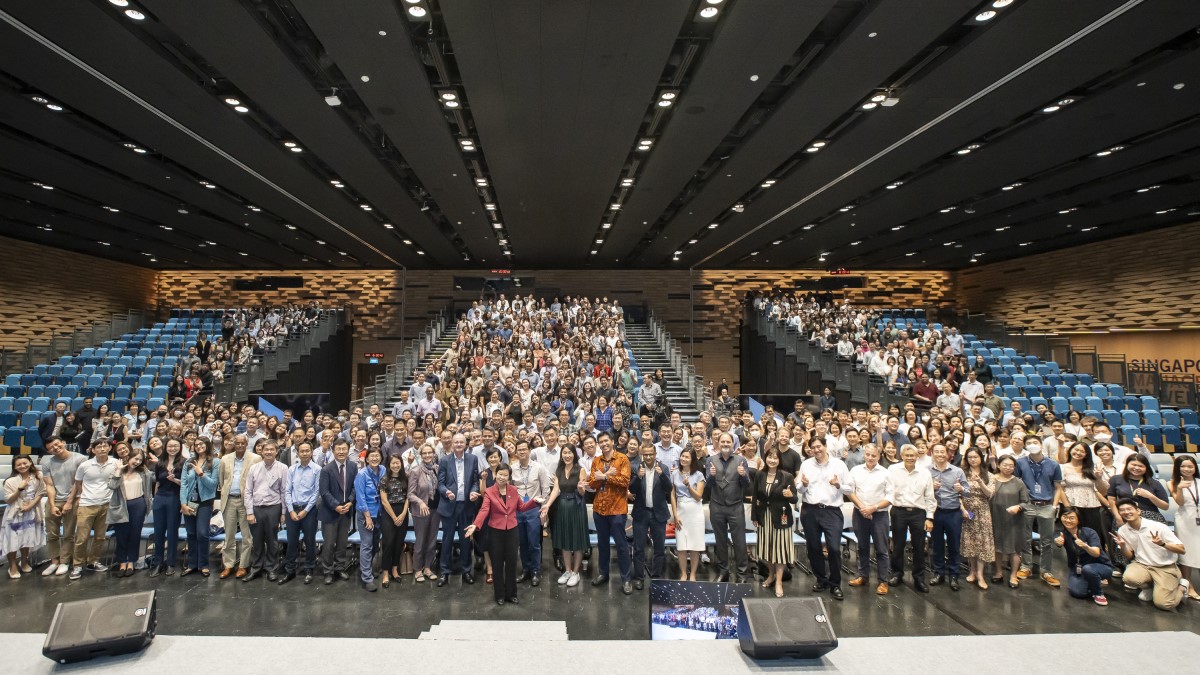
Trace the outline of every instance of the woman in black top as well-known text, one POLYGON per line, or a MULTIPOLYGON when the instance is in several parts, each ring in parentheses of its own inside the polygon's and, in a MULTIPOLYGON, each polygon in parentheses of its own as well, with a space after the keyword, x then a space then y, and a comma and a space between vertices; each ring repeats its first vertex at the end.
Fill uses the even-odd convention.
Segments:
POLYGON ((1115 476, 1110 482, 1107 494, 1114 520, 1114 529, 1124 524, 1116 509, 1116 502, 1123 498, 1131 498, 1137 503, 1143 517, 1161 523, 1166 522, 1160 510, 1168 507, 1168 495, 1164 486, 1152 477, 1148 461, 1140 455, 1136 454, 1127 458, 1124 470, 1120 476, 1115 476))
POLYGON ((758 551, 760 560, 768 565, 771 570, 762 586, 767 589, 774 581, 776 597, 783 597, 783 577, 788 565, 795 562, 794 546, 791 534, 796 525, 791 506, 797 503, 798 496, 794 486, 794 474, 779 469, 780 459, 778 448, 768 448, 765 457, 766 468, 752 479, 752 520, 758 532, 758 551))
POLYGON ((184 460, 181 454, 182 447, 180 441, 172 438, 166 441, 164 454, 155 465, 155 495, 152 506, 154 527, 155 550, 160 560, 159 566, 149 575, 153 577, 165 572, 168 576, 174 573, 178 543, 181 514, 180 489, 184 467, 184 460))
POLYGON ((400 576, 399 567, 404 547, 404 543, 408 530, 408 479, 403 467, 403 457, 399 454, 394 454, 389 457, 387 471, 379 486, 381 505, 382 544, 381 557, 382 577, 381 582, 382 588, 388 588, 390 579, 400 576))

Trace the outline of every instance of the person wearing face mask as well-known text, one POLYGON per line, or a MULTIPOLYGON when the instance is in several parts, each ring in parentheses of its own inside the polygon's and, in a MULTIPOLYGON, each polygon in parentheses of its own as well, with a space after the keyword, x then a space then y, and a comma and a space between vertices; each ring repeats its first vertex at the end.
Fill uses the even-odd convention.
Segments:
MULTIPOLYGON (((1032 532, 1036 529, 1042 542, 1049 542, 1054 536, 1055 506, 1067 502, 1063 489, 1063 477, 1060 464, 1044 455, 1041 440, 1034 435, 1026 439, 1025 449, 1028 455, 1017 459, 1015 475, 1023 481, 1029 493, 1029 504, 1025 511, 1027 533, 1021 568, 1017 576, 1023 580, 1032 576, 1032 532)), ((1042 544, 1039 562, 1040 578, 1051 587, 1058 588, 1062 583, 1052 574, 1053 560, 1053 548, 1042 544)))

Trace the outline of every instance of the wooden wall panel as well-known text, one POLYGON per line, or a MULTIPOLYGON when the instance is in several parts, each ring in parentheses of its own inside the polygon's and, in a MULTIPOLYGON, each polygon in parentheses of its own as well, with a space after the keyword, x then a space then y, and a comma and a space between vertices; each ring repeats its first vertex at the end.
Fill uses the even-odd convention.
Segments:
POLYGON ((149 269, 0 236, 0 257, 6 264, 0 278, 0 349, 22 350, 28 341, 48 342, 52 334, 67 332, 95 321, 108 321, 113 313, 124 313, 132 309, 151 309, 155 304, 155 271, 149 269))
POLYGON ((1196 260, 1200 247, 1200 223, 1194 223, 962 270, 955 275, 956 306, 1037 331, 1105 330, 1115 328, 1171 328, 1200 324, 1200 267, 1196 260))

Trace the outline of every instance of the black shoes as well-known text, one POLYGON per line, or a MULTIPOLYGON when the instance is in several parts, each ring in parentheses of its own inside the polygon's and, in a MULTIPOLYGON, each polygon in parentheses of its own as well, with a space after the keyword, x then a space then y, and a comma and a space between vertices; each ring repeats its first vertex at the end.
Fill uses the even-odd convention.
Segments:
POLYGON ((497 598, 495 603, 499 606, 503 606, 505 603, 505 599, 501 598, 497 598))
POLYGON ((334 576, 331 574, 325 574, 324 577, 324 585, 331 585, 334 581, 334 576))
POLYGON ((818 593, 823 592, 829 589, 829 585, 823 581, 817 581, 812 587, 811 589, 813 593, 818 593))
POLYGON ((474 584, 475 580, 473 575, 469 573, 463 574, 463 581, 467 584, 474 584))
POLYGON ((365 589, 369 592, 377 592, 379 587, 378 583, 373 579, 372 581, 365 583, 365 589))
POLYGON ((283 585, 295 579, 297 575, 295 572, 288 572, 278 581, 278 585, 283 585))
POLYGON ((924 580, 914 580, 914 589, 921 593, 929 593, 930 589, 924 580))
POLYGON ((279 575, 274 571, 270 571, 267 575, 268 581, 274 583, 278 581, 279 575))
POLYGON ((728 582, 730 578, 728 573, 723 574, 719 574, 714 580, 714 582, 728 582))
POLYGON ((156 577, 165 572, 167 567, 164 565, 159 565, 152 569, 149 575, 151 577, 156 577))
POLYGON ((957 577, 951 577, 949 582, 949 586, 952 591, 958 591, 960 588, 959 581, 957 577))
POLYGON ((436 586, 440 588, 446 586, 448 582, 449 578, 449 574, 442 574, 438 579, 436 586))
POLYGON ((639 591, 643 590, 644 586, 644 580, 640 578, 634 581, 634 588, 639 591))
POLYGON ((243 577, 242 581, 245 583, 251 582, 251 581, 260 577, 264 573, 260 570, 253 570, 243 577))
POLYGON ((622 592, 626 595, 631 595, 633 591, 632 585, 630 581, 625 581, 622 586, 622 592))
POLYGON ((506 601, 510 604, 515 604, 513 605, 519 604, 519 601, 516 595, 511 597, 506 601))
POLYGON ((888 586, 897 586, 901 585, 902 581, 902 576, 898 575, 891 575, 887 580, 888 586))
POLYGON ((609 580, 608 576, 601 575, 592 580, 591 585, 595 587, 607 584, 609 580))
POLYGON ((535 587, 539 587, 541 581, 539 573, 534 573, 531 577, 531 586, 535 587))
POLYGON ((518 584, 520 584, 531 579, 531 575, 527 572, 523 572, 518 576, 516 577, 515 582, 518 584))
POLYGON ((345 580, 349 580, 353 577, 349 573, 344 570, 336 572, 337 579, 345 581, 345 580))
POLYGON ((931 586, 939 586, 945 582, 945 577, 942 575, 934 575, 928 584, 931 586))
POLYGON ((831 596, 836 600, 841 601, 845 598, 842 590, 841 590, 840 586, 831 586, 831 596))

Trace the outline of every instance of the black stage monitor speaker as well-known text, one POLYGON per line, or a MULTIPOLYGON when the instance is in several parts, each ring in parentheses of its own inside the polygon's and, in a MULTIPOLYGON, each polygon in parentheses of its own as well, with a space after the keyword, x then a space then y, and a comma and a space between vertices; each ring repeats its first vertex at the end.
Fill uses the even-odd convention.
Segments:
POLYGON ((155 590, 58 604, 43 647, 43 655, 59 663, 77 662, 103 655, 116 655, 138 651, 148 646, 154 636, 156 628, 156 601, 155 590))
POLYGON ((773 659, 782 658, 817 659, 837 647, 838 643, 821 598, 743 598, 741 602, 738 620, 738 635, 742 650, 754 659, 773 659))

